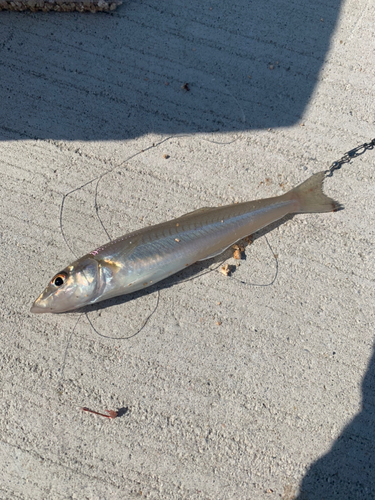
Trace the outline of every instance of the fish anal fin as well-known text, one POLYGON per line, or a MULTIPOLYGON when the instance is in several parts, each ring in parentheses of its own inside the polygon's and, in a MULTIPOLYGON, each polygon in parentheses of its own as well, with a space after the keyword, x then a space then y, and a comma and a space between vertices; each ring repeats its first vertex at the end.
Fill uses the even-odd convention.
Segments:
POLYGON ((226 250, 231 247, 232 243, 230 245, 226 245, 226 246, 216 251, 210 255, 205 257, 201 259, 198 260, 200 261, 207 260, 215 257, 221 254, 226 250))

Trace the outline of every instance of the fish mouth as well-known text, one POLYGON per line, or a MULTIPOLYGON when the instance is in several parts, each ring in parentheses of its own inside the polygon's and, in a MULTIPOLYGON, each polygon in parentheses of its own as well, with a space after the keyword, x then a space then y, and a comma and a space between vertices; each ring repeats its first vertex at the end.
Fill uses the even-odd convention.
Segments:
POLYGON ((30 312, 33 313, 38 314, 42 313, 46 313, 47 312, 45 307, 40 306, 34 303, 32 307, 30 308, 30 312))
POLYGON ((41 297, 37 298, 34 303, 30 309, 30 312, 35 314, 39 314, 48 312, 47 308, 45 304, 42 305, 40 302, 41 302, 41 297))

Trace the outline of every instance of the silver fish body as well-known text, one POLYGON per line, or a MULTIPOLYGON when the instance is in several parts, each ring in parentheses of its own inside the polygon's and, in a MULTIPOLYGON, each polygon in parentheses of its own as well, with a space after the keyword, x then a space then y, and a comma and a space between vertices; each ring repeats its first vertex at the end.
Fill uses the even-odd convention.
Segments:
POLYGON ((139 290, 154 284, 198 261, 207 259, 218 255, 237 241, 251 234, 288 214, 297 213, 337 211, 340 207, 338 203, 324 195, 321 188, 325 176, 324 171, 314 175, 302 184, 281 196, 220 207, 200 209, 169 221, 129 233, 94 250, 71 264, 55 276, 31 308, 31 312, 37 313, 48 312, 55 313, 75 310, 83 306, 139 290))

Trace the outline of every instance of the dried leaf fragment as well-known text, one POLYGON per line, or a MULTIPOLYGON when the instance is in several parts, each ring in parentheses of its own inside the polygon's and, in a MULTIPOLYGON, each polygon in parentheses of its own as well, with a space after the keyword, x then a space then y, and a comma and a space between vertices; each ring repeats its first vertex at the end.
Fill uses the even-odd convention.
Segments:
POLYGON ((232 271, 233 271, 234 267, 226 263, 222 267, 221 265, 220 272, 225 276, 229 276, 232 271))
POLYGON ((243 255, 242 255, 245 249, 245 246, 242 244, 233 244, 232 247, 234 251, 233 255, 234 259, 240 260, 241 258, 242 260, 243 255))

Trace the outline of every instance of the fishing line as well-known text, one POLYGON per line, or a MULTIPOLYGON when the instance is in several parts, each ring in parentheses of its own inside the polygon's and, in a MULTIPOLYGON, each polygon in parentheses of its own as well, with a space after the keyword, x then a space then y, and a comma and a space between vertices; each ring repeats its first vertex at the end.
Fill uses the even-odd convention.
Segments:
MULTIPOLYGON (((245 285, 263 287, 268 286, 272 286, 275 282, 278 276, 279 266, 278 259, 271 246, 266 235, 264 237, 273 257, 275 261, 275 270, 274 275, 272 279, 269 283, 253 283, 242 280, 233 276, 227 277, 232 280, 237 281, 245 285)), ((229 256, 228 258, 224 259, 218 264, 216 266, 198 274, 195 276, 179 281, 175 286, 197 279, 205 275, 216 271, 219 275, 223 274, 217 270, 222 267, 224 263, 228 262, 232 258, 229 256)))
MULTIPOLYGON (((94 178, 64 194, 62 200, 60 207, 59 222, 60 231, 67 247, 75 258, 78 258, 78 256, 69 243, 63 228, 63 213, 66 200, 72 194, 95 182, 96 181, 94 204, 96 214, 103 230, 111 242, 112 240, 99 214, 99 207, 97 202, 98 198, 98 190, 100 181, 107 175, 114 171, 116 169, 120 169, 124 167, 124 165, 134 158, 154 148, 158 147, 167 141, 177 138, 182 138, 191 136, 194 134, 177 134, 179 135, 169 136, 160 140, 160 141, 149 146, 137 152, 130 156, 118 165, 115 166, 94 178)), ((201 137, 200 139, 203 141, 219 145, 229 145, 237 141, 239 137, 235 137, 233 140, 225 142, 220 141, 216 141, 201 137)))
MULTIPOLYGON (((66 237, 63 227, 63 212, 66 199, 75 192, 80 190, 96 181, 97 181, 95 189, 95 208, 97 216, 102 227, 111 242, 112 240, 99 214, 99 208, 97 202, 98 188, 100 180, 106 175, 110 174, 115 168, 120 168, 130 160, 143 153, 151 149, 159 146, 172 137, 170 136, 163 139, 142 150, 135 153, 122 162, 119 166, 115 166, 107 171, 65 194, 63 197, 60 208, 59 220, 60 224, 60 229, 64 242, 75 258, 79 258, 69 243, 66 237)), ((121 338, 106 336, 97 331, 87 313, 84 313, 86 318, 93 329, 99 336, 106 338, 114 339, 118 340, 123 339, 129 339, 133 337, 143 330, 153 314, 154 314, 159 304, 160 293, 158 289, 156 304, 153 310, 143 323, 139 330, 130 336, 121 338)), ((59 384, 60 384, 63 377, 63 372, 65 367, 67 354, 70 342, 78 323, 82 316, 82 313, 78 319, 68 340, 64 355, 62 371, 59 384)))
POLYGON ((143 330, 143 329, 147 324, 150 319, 155 312, 159 304, 160 294, 158 289, 157 292, 157 298, 156 303, 154 308, 144 321, 142 325, 136 332, 129 336, 125 337, 118 337, 108 336, 101 333, 95 328, 91 320, 88 315, 88 313, 84 313, 89 323, 95 332, 96 333, 101 337, 109 339, 118 340, 125 340, 130 339, 134 337, 143 330))
POLYGON ((58 387, 61 387, 62 383, 63 376, 66 363, 67 353, 70 346, 70 343, 73 336, 75 332, 77 326, 79 322, 83 315, 84 314, 80 314, 77 320, 69 337, 67 343, 65 350, 62 367, 61 370, 61 375, 58 383, 58 387))
POLYGON ((240 279, 233 276, 229 277, 232 279, 246 285, 253 286, 261 287, 272 286, 275 282, 277 278, 279 270, 279 263, 277 255, 274 252, 270 244, 266 235, 264 235, 264 237, 274 259, 275 263, 275 270, 273 279, 268 283, 254 283, 245 281, 240 279))
MULTIPOLYGON (((169 136, 130 156, 119 165, 117 165, 98 176, 65 194, 62 199, 59 220, 61 234, 66 245, 73 255, 77 258, 76 254, 68 241, 63 228, 63 213, 66 199, 71 195, 96 181, 94 202, 96 214, 102 227, 108 238, 111 242, 111 238, 105 227, 99 213, 98 196, 98 192, 100 181, 107 175, 117 169, 121 168, 132 159, 143 153, 159 146, 169 140, 178 138, 191 136, 193 134, 180 134, 175 136, 169 136)), ((335 171, 340 169, 346 163, 350 163, 351 160, 363 154, 368 150, 372 150, 375 146, 375 138, 368 143, 365 143, 349 151, 339 160, 332 163, 330 167, 326 171, 326 177, 331 177, 335 171)), ((136 332, 129 336, 123 337, 118 337, 108 336, 101 333, 96 329, 87 313, 84 313, 90 325, 96 334, 104 338, 115 340, 124 340, 132 338, 141 332, 157 309, 160 301, 160 290, 157 290, 157 299, 154 308, 144 321, 140 328, 136 332)), ((266 236, 265 235, 266 242, 275 260, 275 273, 273 279, 268 283, 254 283, 245 281, 232 276, 231 279, 250 286, 272 286, 275 282, 277 278, 279 270, 279 264, 277 256, 274 252, 266 236)), ((61 375, 58 384, 61 388, 66 363, 67 355, 70 344, 79 322, 84 314, 80 314, 69 337, 65 350, 63 362, 61 370, 61 375)), ((191 281, 211 272, 215 271, 229 259, 225 259, 215 267, 193 277, 181 281, 180 283, 191 281)), ((204 138, 200 138, 204 141, 216 144, 225 145, 235 142, 238 138, 226 143, 211 140, 204 138)))
MULTIPOLYGON (((75 188, 64 195, 61 202, 59 218, 60 229, 64 242, 75 258, 79 258, 67 240, 63 227, 63 212, 66 199, 75 192, 80 190, 96 181, 97 181, 95 192, 95 208, 97 216, 103 229, 111 241, 111 238, 102 221, 99 215, 99 211, 97 203, 97 197, 99 182, 104 176, 112 172, 115 168, 119 168, 127 162, 137 156, 151 149, 159 146, 172 137, 171 136, 161 140, 161 141, 133 154, 121 163, 120 166, 116 166, 76 188, 75 188)), ((67 355, 71 340, 78 324, 83 314, 81 314, 77 320, 69 337, 65 350, 62 368, 61 369, 61 376, 58 385, 61 386, 61 382, 63 378, 67 355)), ((123 337, 123 339, 131 338, 138 334, 146 325, 156 310, 159 303, 160 293, 158 289, 156 304, 153 310, 143 323, 139 330, 129 337, 123 337)), ((86 318, 93 329, 99 336, 107 338, 120 340, 121 338, 112 337, 106 336, 97 331, 87 313, 85 313, 86 318)))
MULTIPOLYGON (((113 167, 91 181, 89 182, 96 182, 95 192, 94 199, 94 205, 97 217, 103 229, 110 241, 112 240, 100 216, 99 210, 98 199, 98 194, 99 184, 104 177, 114 171, 114 170, 123 168, 130 160, 139 155, 147 151, 158 147, 165 142, 169 140, 188 137, 192 136, 194 134, 180 134, 173 136, 169 136, 156 143, 154 143, 150 146, 132 155, 118 165, 113 167)), ((236 138, 228 142, 223 142, 215 141, 205 138, 201 138, 201 140, 207 142, 219 145, 228 145, 233 143, 237 141, 239 137, 236 138)), ((75 191, 84 187, 88 184, 88 183, 68 193, 67 193, 66 197, 75 191)))
MULTIPOLYGON (((78 256, 69 243, 64 230, 63 223, 63 215, 65 202, 69 196, 87 186, 96 182, 94 200, 94 206, 96 215, 103 230, 110 241, 113 241, 105 226, 100 214, 98 201, 99 189, 99 185, 102 179, 114 171, 114 170, 123 168, 129 161, 142 154, 150 150, 158 147, 169 140, 192 136, 194 134, 177 134, 177 135, 165 137, 149 146, 131 155, 118 165, 116 165, 78 187, 70 191, 64 195, 61 203, 59 220, 60 222, 60 229, 64 242, 75 258, 78 258, 78 256)), ((129 339, 141 332, 157 309, 160 301, 160 290, 157 290, 157 295, 156 304, 153 310, 147 317, 140 328, 133 335, 126 337, 113 337, 102 334, 96 329, 87 313, 84 313, 93 330, 100 336, 117 340, 124 339, 129 339)), ((228 145, 238 141, 238 136, 229 141, 216 141, 201 137, 200 139, 203 141, 219 145, 228 145)), ((195 277, 188 280, 195 279, 216 269, 216 268, 207 271, 195 277)), ((64 360, 65 363, 67 348, 66 350, 64 360)))
POLYGON ((97 191, 99 183, 102 178, 110 173, 117 168, 121 168, 129 161, 139 155, 151 149, 159 146, 171 138, 172 136, 163 139, 157 143, 154 143, 150 146, 142 150, 137 152, 130 156, 119 165, 113 167, 105 172, 76 188, 63 195, 63 196, 60 208, 60 230, 64 241, 66 245, 71 252, 76 258, 78 257, 67 240, 63 227, 63 211, 66 199, 75 192, 80 190, 89 185, 97 181, 97 184, 95 192, 95 208, 101 225, 110 240, 111 240, 110 236, 105 227, 98 213, 97 198, 97 191))
MULTIPOLYGON (((130 156, 119 165, 115 166, 65 194, 61 202, 59 220, 61 234, 66 245, 73 255, 77 258, 77 255, 68 241, 63 226, 63 215, 66 199, 71 195, 96 181, 94 205, 96 213, 103 230, 110 241, 111 237, 104 224, 100 216, 98 201, 98 194, 99 184, 102 179, 116 169, 121 168, 129 161, 143 153, 159 146, 167 141, 172 139, 190 136, 194 134, 177 134, 179 135, 166 137, 142 150, 137 152, 130 156)), ((369 149, 373 149, 375 142, 374 138, 370 143, 366 143, 351 150, 344 155, 339 161, 333 162, 330 168, 326 171, 327 177, 332 176, 333 172, 341 167, 345 163, 349 163, 354 158, 362 154, 369 149)), ((214 141, 204 138, 200 138, 204 141, 217 144, 225 145, 230 144, 238 140, 238 137, 231 141, 225 142, 214 141)), ((275 259, 277 264, 274 278, 270 284, 272 284, 275 280, 277 275, 278 267, 277 259, 275 259)), ((264 286, 264 284, 253 284, 256 286, 264 286)), ((267 244, 269 245, 268 239, 267 244)))
POLYGON ((214 267, 200 273, 195 276, 188 278, 182 280, 177 283, 176 284, 175 286, 197 279, 205 275, 215 271, 225 263, 229 258, 229 257, 226 259, 225 259, 217 265, 214 267))
MULTIPOLYGON (((63 196, 62 202, 60 208, 60 230, 65 243, 75 258, 79 258, 69 243, 64 230, 63 223, 63 217, 65 202, 69 196, 87 186, 96 182, 94 198, 94 206, 96 215, 103 230, 110 241, 113 241, 100 215, 98 200, 99 192, 99 185, 102 179, 117 169, 123 168, 129 161, 142 154, 150 150, 158 147, 164 143, 170 140, 192 136, 194 134, 179 134, 174 136, 170 136, 163 138, 157 142, 131 155, 118 165, 116 165, 78 187, 70 191, 63 196)), ((93 329, 99 336, 116 340, 129 339, 135 336, 142 331, 152 316, 156 311, 160 301, 160 290, 157 290, 156 305, 147 317, 140 328, 132 335, 125 337, 117 337, 107 336, 99 332, 95 327, 87 312, 84 313, 89 323, 93 329)), ((215 271, 225 263, 229 259, 225 259, 215 267, 208 270, 193 277, 182 280, 179 284, 199 278, 204 275, 209 273, 215 271)), ((200 138, 202 141, 220 145, 226 145, 234 143, 238 140, 238 136, 229 141, 216 141, 202 137, 200 138)), ((251 284, 233 277, 231 278, 244 284, 251 284)), ((68 343, 64 358, 64 364, 66 358, 69 342, 68 343)), ((276 280, 278 266, 274 278, 270 284, 276 280)), ((255 286, 267 286, 267 284, 255 284, 255 286)), ((267 239, 267 244, 269 244, 267 239)), ((276 261, 276 266, 278 265, 276 261)))

